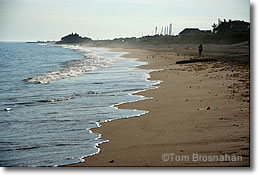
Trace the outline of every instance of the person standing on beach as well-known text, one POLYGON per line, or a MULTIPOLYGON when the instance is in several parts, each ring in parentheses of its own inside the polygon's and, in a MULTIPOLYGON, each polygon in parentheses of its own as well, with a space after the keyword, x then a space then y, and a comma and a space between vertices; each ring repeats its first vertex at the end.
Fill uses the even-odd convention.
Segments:
POLYGON ((201 43, 198 48, 199 50, 199 56, 201 56, 203 51, 203 47, 201 43))

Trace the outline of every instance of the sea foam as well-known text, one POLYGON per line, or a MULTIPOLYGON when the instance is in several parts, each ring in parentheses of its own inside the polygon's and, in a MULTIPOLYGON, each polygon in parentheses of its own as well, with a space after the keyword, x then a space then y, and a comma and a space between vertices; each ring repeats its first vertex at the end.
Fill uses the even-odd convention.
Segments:
POLYGON ((51 71, 45 74, 37 76, 24 79, 25 82, 33 83, 37 83, 44 84, 49 83, 53 81, 59 80, 71 77, 75 77, 80 75, 86 72, 92 71, 98 69, 96 68, 101 68, 110 66, 111 63, 112 65, 112 59, 97 55, 97 54, 88 49, 84 48, 80 46, 67 45, 63 45, 62 47, 78 51, 83 55, 83 59, 79 60, 73 60, 65 62, 62 69, 54 71, 51 71))

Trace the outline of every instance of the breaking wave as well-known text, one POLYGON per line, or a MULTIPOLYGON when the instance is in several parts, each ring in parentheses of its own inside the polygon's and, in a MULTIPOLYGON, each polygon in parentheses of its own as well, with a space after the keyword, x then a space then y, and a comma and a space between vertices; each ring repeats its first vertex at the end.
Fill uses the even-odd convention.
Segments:
POLYGON ((72 46, 64 45, 66 46, 62 46, 62 47, 78 51, 84 56, 83 59, 79 60, 73 60, 65 62, 62 69, 55 71, 51 71, 46 74, 41 75, 24 79, 25 82, 34 83, 46 84, 51 82, 54 81, 63 79, 71 77, 75 77, 87 72, 95 70, 98 68, 108 67, 112 62, 112 59, 97 55, 97 54, 85 48, 78 46, 72 46))

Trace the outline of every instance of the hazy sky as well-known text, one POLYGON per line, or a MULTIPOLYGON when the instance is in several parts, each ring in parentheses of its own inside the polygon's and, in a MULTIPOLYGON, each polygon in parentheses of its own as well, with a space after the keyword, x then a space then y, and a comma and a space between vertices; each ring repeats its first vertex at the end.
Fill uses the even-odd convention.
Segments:
POLYGON ((211 26, 214 22, 217 23, 218 19, 237 19, 250 21, 250 7, 249 0, 0 0, 0 41, 25 41, 48 40, 58 40, 63 36, 72 32, 76 32, 83 36, 88 36, 94 39, 112 39, 116 37, 137 36, 152 34, 156 25, 160 31, 161 26, 165 26, 172 22, 173 24, 173 33, 176 34, 187 27, 196 27, 202 29, 211 29, 211 26))

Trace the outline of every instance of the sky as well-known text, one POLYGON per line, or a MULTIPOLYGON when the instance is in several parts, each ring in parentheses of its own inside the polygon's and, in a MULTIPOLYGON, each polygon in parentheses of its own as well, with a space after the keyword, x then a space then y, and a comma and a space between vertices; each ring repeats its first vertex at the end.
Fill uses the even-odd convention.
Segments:
POLYGON ((70 33, 75 32, 82 36, 86 36, 95 39, 112 39, 122 37, 141 37, 142 35, 152 35, 157 25, 159 32, 161 27, 172 23, 173 27, 173 34, 177 34, 185 28, 192 27, 208 30, 212 30, 212 23, 218 23, 218 18, 223 19, 242 20, 250 22, 250 4, 249 0, 0 0, 0 41, 17 41, 60 40, 60 38, 70 33))

